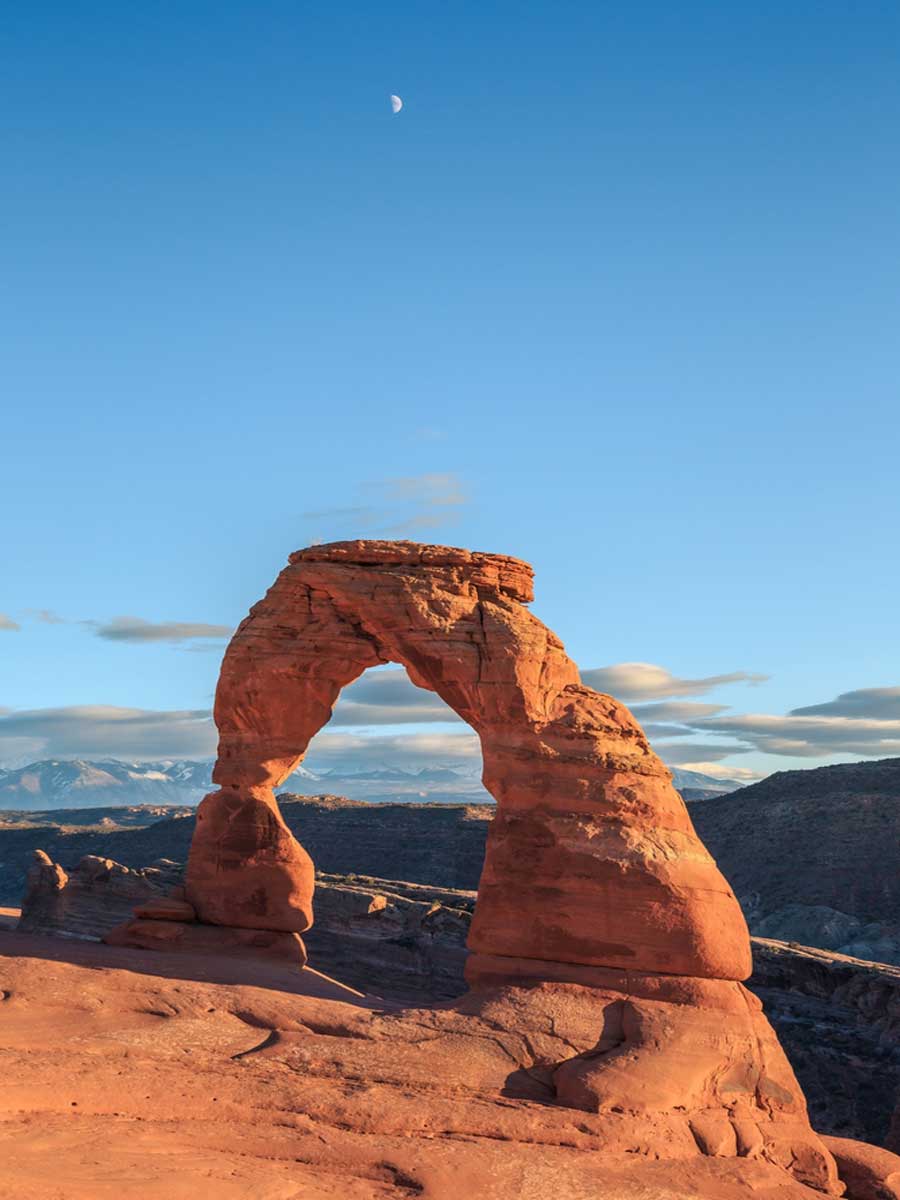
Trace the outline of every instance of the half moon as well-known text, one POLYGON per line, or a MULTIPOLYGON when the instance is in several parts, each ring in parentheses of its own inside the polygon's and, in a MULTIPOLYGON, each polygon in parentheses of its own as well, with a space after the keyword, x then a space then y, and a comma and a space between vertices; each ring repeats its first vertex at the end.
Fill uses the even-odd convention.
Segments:
POLYGON ((395 114, 399 112, 403 106, 403 102, 399 96, 392 94, 390 100, 392 111, 395 114))

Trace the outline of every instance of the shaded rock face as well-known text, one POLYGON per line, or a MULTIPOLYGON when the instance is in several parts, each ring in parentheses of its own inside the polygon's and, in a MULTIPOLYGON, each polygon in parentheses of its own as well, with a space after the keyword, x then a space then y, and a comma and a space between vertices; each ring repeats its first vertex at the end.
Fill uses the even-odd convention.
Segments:
POLYGON ((753 938, 754 973, 748 984, 761 1000, 808 1099, 812 1124, 819 1131, 900 1148, 900 1143, 887 1140, 892 1110, 900 1092, 900 969, 878 963, 862 961, 818 949, 753 938))
POLYGON ((750 916, 751 933, 759 937, 786 941, 833 951, 846 956, 889 965, 900 966, 900 926, 880 921, 864 921, 859 918, 823 905, 790 904, 763 917, 750 916))
POLYGON ((147 868, 131 869, 110 859, 93 855, 85 855, 72 872, 68 873, 42 850, 35 850, 17 928, 23 932, 58 933, 72 937, 97 938, 130 916, 135 906, 162 899, 172 885, 179 882, 182 868, 177 864, 164 859, 147 868))
MULTIPOLYGON (((305 939, 318 967, 346 984, 392 1001, 429 1003, 459 997, 465 990, 466 943, 476 893, 356 875, 317 875, 317 922, 305 939)), ((131 870, 111 860, 86 855, 70 874, 38 850, 18 925, 18 931, 104 941, 110 944, 205 955, 236 955, 286 961, 302 965, 306 957, 304 942, 294 933, 194 924, 194 909, 181 898, 182 865, 165 861, 147 869, 131 870)))
POLYGON ((490 833, 469 946, 478 954, 515 960, 531 959, 740 981, 750 973, 747 927, 730 889, 694 832, 684 804, 630 713, 616 701, 585 688, 558 638, 523 607, 532 597, 532 571, 517 559, 412 543, 352 542, 301 550, 238 629, 224 657, 214 708, 221 741, 213 778, 220 788, 200 805, 188 866, 187 893, 202 920, 212 923, 303 932, 310 924, 314 869, 278 813, 273 790, 297 767, 312 737, 326 724, 342 688, 373 666, 393 661, 405 666, 414 683, 434 691, 478 733, 482 744, 485 785, 498 802, 490 833))
POLYGON ((760 921, 790 906, 826 907, 866 924, 876 922, 900 928, 900 874, 897 870, 897 847, 900 836, 900 757, 871 762, 840 764, 820 768, 775 773, 762 781, 712 801, 691 805, 691 815, 702 839, 711 850, 742 902, 751 921, 760 921))

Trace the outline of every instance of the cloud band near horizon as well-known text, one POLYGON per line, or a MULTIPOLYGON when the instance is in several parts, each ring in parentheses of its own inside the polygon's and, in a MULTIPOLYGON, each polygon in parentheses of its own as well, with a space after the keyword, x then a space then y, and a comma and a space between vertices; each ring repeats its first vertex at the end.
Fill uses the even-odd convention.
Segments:
MULTIPOLYGON (((633 710, 663 760, 672 765, 750 773, 746 768, 715 767, 726 759, 754 751, 782 757, 825 758, 840 755, 881 758, 900 754, 900 686, 852 690, 821 704, 794 709, 784 715, 731 713, 725 705, 692 700, 653 700, 635 705, 633 710)), ((216 733, 209 710, 156 711, 101 705, 85 705, 28 710, 0 709, 0 763, 46 757, 112 757, 139 760, 166 758, 206 758, 215 755, 216 733)), ((470 761, 477 738, 434 693, 414 686, 402 668, 371 670, 343 691, 329 725, 311 744, 310 758, 365 754, 383 761, 470 761), (408 732, 377 732, 382 727, 416 726, 408 732), (439 730, 422 730, 431 724, 444 726, 439 730)), ((684 681, 651 664, 620 664, 584 673, 584 678, 624 679, 630 672, 633 689, 646 695, 701 694, 727 682, 752 682, 759 677, 742 671, 684 681)))

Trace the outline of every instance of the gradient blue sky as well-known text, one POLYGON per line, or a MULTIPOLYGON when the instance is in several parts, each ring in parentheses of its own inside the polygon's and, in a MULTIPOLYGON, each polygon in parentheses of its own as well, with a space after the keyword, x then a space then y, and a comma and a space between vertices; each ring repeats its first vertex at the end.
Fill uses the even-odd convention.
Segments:
MULTIPOLYGON (((537 567, 537 611, 584 669, 642 661, 692 681, 743 671, 770 677, 755 684, 645 686, 619 675, 623 699, 728 705, 723 713, 655 713, 656 723, 691 720, 692 733, 656 737, 667 759, 759 771, 900 751, 898 324, 900 320, 900 8, 894 3, 408 3, 37 3, 6 11, 0 38, 2 423, 0 427, 0 614, 0 688, 0 761, 103 749, 95 705, 159 714, 208 709, 222 642, 97 636, 113 617, 233 627, 297 546, 346 536, 404 536, 519 554, 537 567), (806 705, 826 710, 800 719, 784 715, 806 705), (404 97, 404 111, 391 116, 388 93, 404 97)), ((108 752, 150 753, 119 738, 108 752)), ((383 719, 373 732, 410 733, 383 719)))

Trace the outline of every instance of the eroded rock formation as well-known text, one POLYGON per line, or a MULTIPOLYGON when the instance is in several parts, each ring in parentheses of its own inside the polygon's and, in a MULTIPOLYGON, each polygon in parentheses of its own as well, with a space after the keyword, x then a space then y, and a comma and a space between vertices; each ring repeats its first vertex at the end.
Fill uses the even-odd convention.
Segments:
POLYGON ((443 547, 387 542, 353 542, 300 550, 236 632, 223 662, 214 711, 221 738, 213 779, 221 788, 201 804, 189 862, 186 888, 203 921, 302 932, 310 925, 313 868, 280 819, 273 792, 301 760, 312 737, 326 724, 341 690, 370 667, 391 661, 404 665, 415 684, 433 690, 478 733, 482 744, 485 784, 497 801, 470 944, 476 955, 507 958, 510 975, 520 974, 520 958, 739 981, 751 971, 747 930, 733 894, 693 831, 686 809, 638 726, 623 705, 584 686, 558 638, 523 606, 533 598, 531 569, 519 560, 443 547))
POLYGON ((186 898, 205 925, 297 936, 312 923, 313 864, 279 814, 273 791, 300 762, 312 737, 326 724, 341 690, 371 666, 402 663, 415 684, 433 690, 478 733, 482 747, 485 785, 497 800, 470 937, 467 976, 473 991, 457 1004, 453 1021, 502 1029, 521 1040, 517 1084, 525 1093, 590 1113, 627 1115, 651 1153, 670 1157, 673 1147, 708 1156, 766 1158, 802 1183, 834 1196, 842 1192, 833 1159, 809 1126, 804 1098, 757 1000, 740 985, 751 971, 749 934, 734 895, 695 833, 682 799, 630 713, 614 699, 585 688, 558 638, 523 606, 532 599, 532 569, 516 559, 413 543, 351 542, 300 550, 238 629, 223 660, 214 712, 221 739, 213 779, 220 788, 201 803, 186 876, 186 898), (540 1038, 564 1013, 570 1034, 540 1038))

